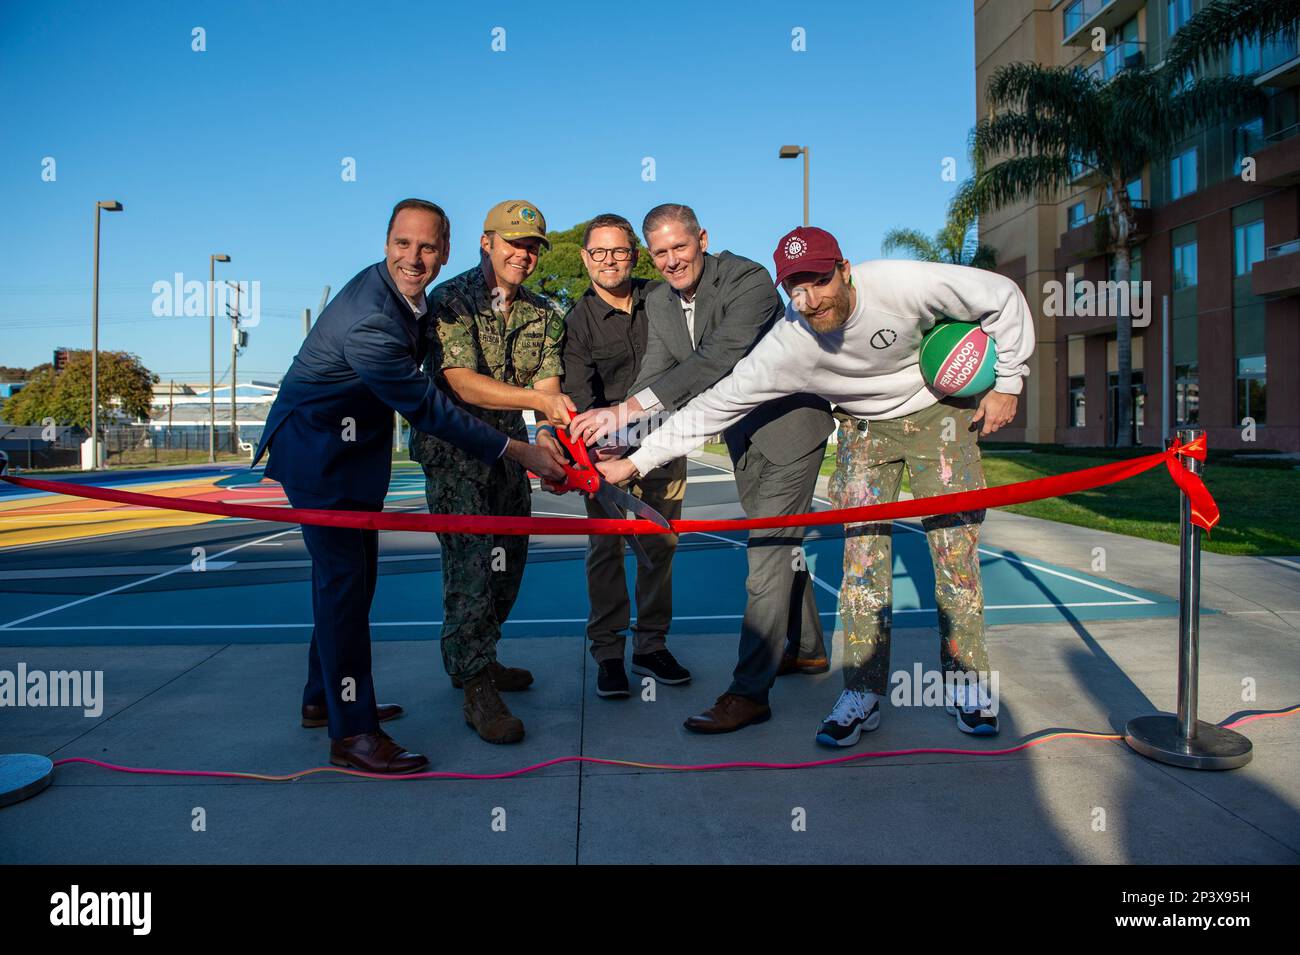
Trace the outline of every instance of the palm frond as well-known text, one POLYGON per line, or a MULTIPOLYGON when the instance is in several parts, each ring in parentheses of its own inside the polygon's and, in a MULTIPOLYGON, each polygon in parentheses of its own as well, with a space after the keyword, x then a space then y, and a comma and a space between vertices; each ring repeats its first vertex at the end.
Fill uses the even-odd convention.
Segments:
POLYGON ((1078 154, 1088 141, 1082 134, 1081 125, 1065 117, 1040 117, 1017 111, 981 118, 972 131, 971 144, 978 166, 1001 154, 1046 153, 1064 155, 1078 154))
POLYGON ((881 242, 882 253, 888 255, 896 251, 902 251, 919 260, 933 262, 941 261, 943 255, 931 239, 915 229, 895 228, 887 232, 881 242))
POLYGON ((1007 159, 981 172, 962 185, 952 203, 953 215, 976 214, 1003 206, 1016 201, 1033 198, 1044 192, 1052 192, 1066 186, 1074 175, 1069 158, 1052 156, 1024 156, 1007 159))
POLYGON ((1213 0, 1189 19, 1175 34, 1164 61, 1165 68, 1177 75, 1198 64, 1208 65, 1214 58, 1223 54, 1237 41, 1296 28, 1300 23, 1300 0, 1213 0))
POLYGON ((1237 76, 1216 76, 1199 79, 1183 91, 1170 98, 1168 106, 1168 121, 1175 140, 1180 139, 1196 127, 1215 124, 1245 115, 1261 112, 1266 104, 1266 95, 1248 78, 1237 76))
POLYGON ((1033 62, 1013 62, 998 67, 990 77, 986 89, 986 100, 990 113, 996 113, 1008 107, 1021 109, 1029 115, 1063 117, 1071 115, 1088 94, 1096 91, 1101 85, 1099 81, 1079 70, 1063 67, 1046 67, 1033 62))

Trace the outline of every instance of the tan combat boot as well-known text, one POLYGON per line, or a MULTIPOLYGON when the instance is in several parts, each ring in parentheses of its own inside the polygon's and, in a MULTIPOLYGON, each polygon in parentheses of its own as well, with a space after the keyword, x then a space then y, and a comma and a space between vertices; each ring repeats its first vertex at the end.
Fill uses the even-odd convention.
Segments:
POLYGON ((521 720, 511 714, 501 697, 487 668, 464 683, 465 700, 463 708, 466 723, 474 728, 483 740, 492 743, 513 743, 524 739, 524 726, 521 720))

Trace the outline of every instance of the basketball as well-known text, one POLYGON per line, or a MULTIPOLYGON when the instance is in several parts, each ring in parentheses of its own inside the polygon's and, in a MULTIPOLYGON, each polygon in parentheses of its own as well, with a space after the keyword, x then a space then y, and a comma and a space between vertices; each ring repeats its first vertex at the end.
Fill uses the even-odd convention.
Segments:
POLYGON ((994 343, 979 325, 963 322, 949 321, 939 323, 923 336, 919 357, 920 368, 924 379, 933 388, 945 396, 966 397, 985 391, 995 383, 996 349, 994 343))

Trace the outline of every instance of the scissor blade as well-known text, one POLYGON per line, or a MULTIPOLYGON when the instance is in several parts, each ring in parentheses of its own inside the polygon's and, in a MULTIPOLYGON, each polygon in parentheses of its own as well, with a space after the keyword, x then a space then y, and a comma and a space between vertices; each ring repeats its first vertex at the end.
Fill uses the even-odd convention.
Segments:
MULTIPOLYGON (((639 561, 643 563, 647 570, 653 571, 656 567, 636 535, 625 535, 627 541, 632 548, 639 561)), ((608 516, 613 519, 620 520, 626 519, 623 511, 615 504, 599 492, 594 496, 608 516)), ((602 490, 609 485, 602 485, 602 490)))
POLYGON ((607 502, 613 506, 629 510, 638 516, 650 521, 667 530, 672 530, 671 523, 657 511, 632 495, 603 481, 595 496, 603 502, 607 502))

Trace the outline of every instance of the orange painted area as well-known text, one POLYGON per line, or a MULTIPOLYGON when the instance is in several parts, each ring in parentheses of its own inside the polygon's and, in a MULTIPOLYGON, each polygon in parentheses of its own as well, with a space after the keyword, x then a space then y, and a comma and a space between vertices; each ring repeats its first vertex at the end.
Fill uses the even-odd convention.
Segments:
MULTIPOLYGON (((55 541, 98 537, 129 532, 198 525, 222 519, 215 516, 82 499, 70 495, 44 494, 36 497, 0 502, 0 549, 55 541)), ((254 485, 230 488, 215 486, 222 475, 178 481, 123 485, 123 489, 167 497, 233 503, 285 504, 283 492, 278 484, 267 481, 254 485)))

